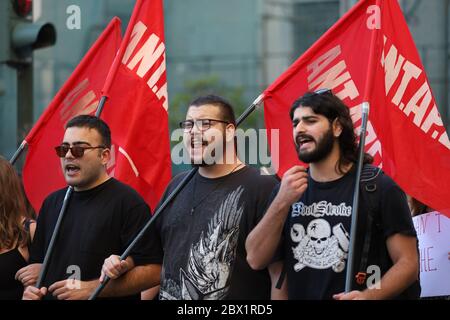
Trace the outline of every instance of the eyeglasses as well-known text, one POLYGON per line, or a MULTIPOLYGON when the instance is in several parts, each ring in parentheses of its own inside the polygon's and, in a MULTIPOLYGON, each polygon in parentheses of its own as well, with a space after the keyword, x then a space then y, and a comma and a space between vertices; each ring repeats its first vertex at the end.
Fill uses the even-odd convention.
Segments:
POLYGON ((200 131, 203 132, 209 129, 210 129, 212 122, 218 122, 228 124, 231 122, 213 119, 198 119, 196 120, 187 120, 179 122, 180 128, 184 129, 185 132, 191 132, 195 124, 200 131))
POLYGON ((76 158, 80 158, 83 157, 85 150, 92 149, 100 149, 98 148, 104 149, 107 147, 103 145, 101 145, 94 147, 90 146, 86 147, 87 146, 81 146, 77 145, 71 146, 64 144, 55 147, 55 150, 58 157, 63 158, 65 157, 69 150, 70 150, 72 155, 76 158))

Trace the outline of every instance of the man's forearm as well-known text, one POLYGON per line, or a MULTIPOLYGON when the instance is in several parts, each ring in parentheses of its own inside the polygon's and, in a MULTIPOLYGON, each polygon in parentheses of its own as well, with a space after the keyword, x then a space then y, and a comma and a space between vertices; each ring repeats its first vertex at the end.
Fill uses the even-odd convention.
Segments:
POLYGON ((261 269, 266 267, 270 263, 277 248, 280 240, 286 218, 290 208, 288 205, 281 203, 275 199, 260 222, 252 231, 247 238, 246 242, 247 260, 250 265, 253 269, 261 269))
POLYGON ((102 292, 101 291, 100 297, 115 297, 126 296, 136 294, 140 292, 155 286, 160 283, 160 279, 161 265, 157 264, 151 264, 149 265, 137 266, 127 272, 117 279, 111 280, 102 292))
POLYGON ((369 300, 378 300, 391 299, 397 296, 410 286, 417 278, 417 274, 418 272, 416 263, 407 259, 403 259, 405 260, 400 260, 390 268, 382 278, 379 284, 379 289, 374 288, 372 289, 365 289, 364 294, 369 300))

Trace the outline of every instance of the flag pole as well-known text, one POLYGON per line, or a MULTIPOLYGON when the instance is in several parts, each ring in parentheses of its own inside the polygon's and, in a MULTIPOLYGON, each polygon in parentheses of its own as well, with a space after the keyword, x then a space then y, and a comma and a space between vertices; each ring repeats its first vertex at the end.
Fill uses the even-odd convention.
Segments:
MULTIPOLYGON (((355 258, 354 251, 356 243, 356 233, 358 225, 360 180, 364 160, 365 148, 365 139, 367 131, 367 124, 368 122, 370 105, 368 96, 371 90, 373 83, 375 64, 378 60, 374 58, 376 49, 379 26, 375 26, 371 36, 371 40, 366 74, 367 74, 364 90, 364 93, 362 107, 362 121, 358 154, 357 166, 355 182, 355 187, 353 197, 353 201, 351 219, 351 225, 349 246, 347 264, 345 286, 345 292, 347 293, 351 291, 354 278, 354 260, 355 258)), ((377 0, 376 5, 381 9, 381 0, 377 0)))
POLYGON ((264 95, 262 94, 260 94, 248 108, 240 115, 236 121, 236 126, 238 126, 254 111, 255 111, 258 106, 262 101, 264 99, 264 95))
POLYGON ((95 117, 100 118, 100 116, 103 110, 104 105, 107 99, 107 96, 105 95, 103 95, 100 100, 98 105, 97 108, 95 115, 95 117))
MULTIPOLYGON (((145 233, 150 227, 154 222, 159 215, 176 196, 187 184, 195 174, 198 170, 197 166, 196 168, 191 169, 188 173, 172 192, 169 195, 166 199, 157 209, 150 220, 146 223, 120 257, 120 260, 125 260, 129 255, 131 251, 135 246, 138 241, 143 237, 145 233)), ((254 101, 243 113, 236 121, 236 126, 239 126, 252 112, 256 110, 257 107, 262 101, 265 95, 261 94, 254 101)), ((105 276, 103 282, 99 284, 89 298, 89 300, 95 300, 98 296, 106 286, 110 279, 108 276, 105 276)))
MULTIPOLYGON (((138 241, 143 237, 145 233, 153 223, 160 214, 177 194, 178 194, 191 179, 195 174, 198 170, 198 168, 193 168, 184 178, 180 183, 172 192, 155 212, 152 217, 144 226, 141 230, 133 240, 120 257, 120 260, 125 260, 129 255, 131 251, 135 246, 138 241)), ((108 283, 110 279, 108 276, 105 276, 103 282, 99 284, 89 298, 89 300, 95 300, 98 296, 108 283)))
POLYGON ((17 150, 16 150, 14 154, 10 160, 10 164, 12 165, 16 164, 15 163, 21 155, 25 149, 25 148, 27 145, 28 144, 26 140, 23 140, 21 144, 17 150))
POLYGON ((354 251, 356 240, 356 235, 358 220, 359 192, 360 188, 359 187, 360 180, 364 157, 364 153, 365 139, 367 130, 367 126, 369 110, 369 102, 363 102, 362 107, 362 122, 360 136, 360 140, 358 154, 358 159, 356 173, 354 194, 353 195, 353 201, 351 217, 351 225, 349 246, 346 272, 345 291, 346 293, 350 292, 352 288, 354 269, 354 251))
POLYGON ((56 225, 54 230, 48 247, 46 251, 45 257, 42 265, 36 285, 37 288, 41 288, 43 280, 46 275, 49 263, 53 250, 59 231, 68 203, 73 190, 73 186, 69 186, 66 192, 56 225))

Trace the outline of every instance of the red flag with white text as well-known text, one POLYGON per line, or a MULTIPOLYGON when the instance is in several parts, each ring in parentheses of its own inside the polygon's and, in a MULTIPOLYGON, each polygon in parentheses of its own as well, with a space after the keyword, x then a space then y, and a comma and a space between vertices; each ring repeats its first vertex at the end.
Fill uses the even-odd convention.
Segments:
POLYGON ((34 209, 38 212, 44 199, 52 192, 66 185, 63 175, 59 158, 55 154, 54 147, 61 144, 64 133, 64 127, 68 120, 79 114, 94 114, 96 110, 100 97, 101 90, 121 42, 120 19, 114 18, 110 23, 83 58, 72 74, 58 92, 25 139, 28 145, 28 150, 23 171, 23 180, 26 193, 34 209))
POLYGON ((264 92, 265 122, 270 137, 270 129, 279 129, 279 150, 283 150, 283 156, 272 160, 279 176, 292 166, 299 163, 295 150, 292 135, 292 127, 289 117, 289 110, 292 103, 306 92, 324 88, 332 89, 349 107, 357 132, 361 124, 361 103, 368 102, 370 106, 370 112, 365 147, 367 152, 374 156, 375 164, 381 166, 386 173, 393 178, 406 193, 450 217, 450 143, 441 119, 424 69, 402 13, 397 1, 364 0, 359 2, 332 27, 310 48, 299 58, 272 84, 264 92))
POLYGON ((154 210, 171 177, 171 167, 168 116, 168 105, 164 34, 163 6, 161 0, 138 0, 136 4, 115 63, 103 90, 103 94, 108 96, 101 118, 107 122, 111 128, 112 133, 114 162, 111 168, 116 178, 130 185, 140 193, 154 210))

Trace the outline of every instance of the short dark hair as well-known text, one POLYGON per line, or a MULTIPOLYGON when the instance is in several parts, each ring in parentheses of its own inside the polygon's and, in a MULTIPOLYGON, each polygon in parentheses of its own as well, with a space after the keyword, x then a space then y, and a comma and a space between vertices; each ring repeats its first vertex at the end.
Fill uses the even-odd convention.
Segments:
POLYGON ((67 129, 71 127, 84 127, 96 130, 100 135, 102 139, 102 144, 106 147, 110 149, 111 147, 111 132, 109 126, 104 121, 97 117, 90 115, 78 115, 67 122, 65 128, 67 129))
MULTIPOLYGON (((356 163, 358 159, 358 149, 357 138, 354 131, 354 126, 350 115, 349 108, 330 90, 319 92, 308 92, 294 102, 290 110, 290 117, 293 121, 293 116, 296 109, 300 107, 310 107, 314 113, 325 116, 331 124, 336 118, 342 128, 342 132, 338 139, 340 151, 340 157, 337 164, 337 171, 343 173, 343 167, 351 163, 356 163)), ((364 163, 372 163, 373 159, 367 152, 364 156, 364 163)))
POLYGON ((219 96, 212 94, 201 96, 193 100, 188 106, 195 106, 197 107, 208 104, 216 106, 220 108, 222 119, 220 119, 228 122, 234 125, 236 125, 235 115, 232 104, 223 98, 219 96))

